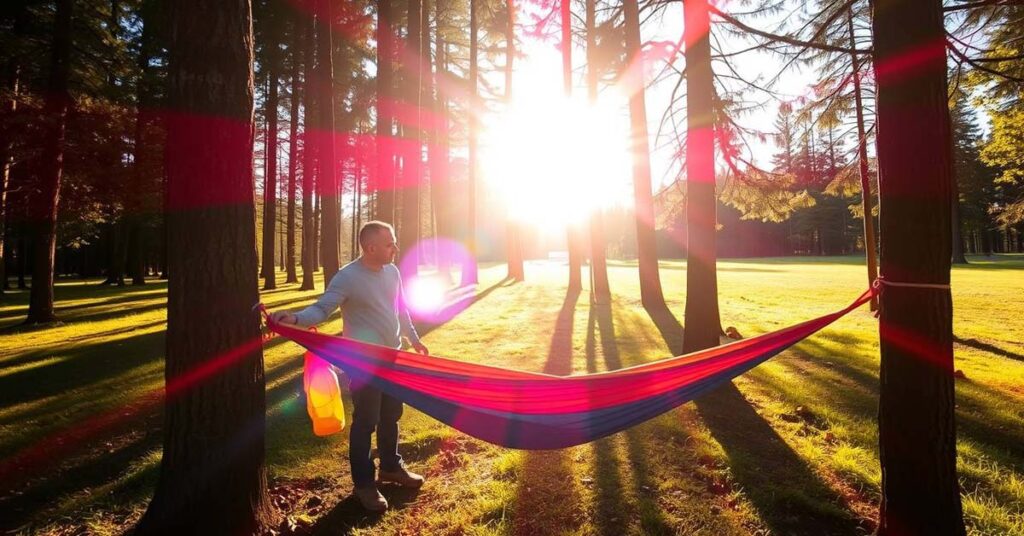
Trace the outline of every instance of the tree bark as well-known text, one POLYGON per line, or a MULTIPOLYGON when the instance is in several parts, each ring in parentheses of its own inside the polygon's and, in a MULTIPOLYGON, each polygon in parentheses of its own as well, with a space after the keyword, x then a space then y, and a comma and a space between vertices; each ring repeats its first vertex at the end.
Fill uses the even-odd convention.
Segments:
POLYGON ((291 45, 291 81, 289 135, 289 159, 287 193, 286 250, 285 264, 286 270, 286 283, 294 283, 298 282, 296 270, 296 204, 298 161, 299 156, 298 147, 298 129, 300 106, 300 96, 302 92, 302 84, 300 72, 301 59, 303 47, 302 15, 297 13, 293 19, 293 39, 291 45))
POLYGON ((651 180, 650 155, 644 89, 639 13, 637 0, 624 0, 623 6, 625 33, 626 55, 630 62, 627 72, 627 86, 630 92, 629 109, 631 128, 631 143, 637 236, 637 248, 642 304, 648 308, 664 308, 664 298, 658 268, 654 222, 654 211, 651 180))
POLYGON ((70 96, 68 92, 69 65, 71 46, 71 26, 73 2, 69 0, 57 0, 45 110, 47 134, 42 152, 40 173, 35 191, 30 193, 28 226, 34 243, 34 261, 28 314, 25 324, 37 324, 55 321, 53 286, 57 219, 60 187, 63 170, 64 145, 67 116, 70 105, 70 96))
MULTIPOLYGON (((420 108, 429 120, 421 122, 420 130, 422 138, 422 143, 426 145, 425 161, 421 172, 420 191, 422 196, 423 188, 428 188, 428 222, 434 222, 436 215, 433 210, 434 174, 437 168, 434 159, 440 157, 437 150, 437 129, 432 126, 437 122, 438 115, 436 101, 438 97, 436 93, 436 81, 434 75, 434 63, 431 51, 432 39, 430 18, 431 10, 430 0, 422 0, 421 54, 422 62, 420 81, 420 108)), ((433 242, 436 247, 437 230, 435 225, 432 229, 429 224, 423 235, 432 237, 433 242)), ((437 248, 433 247, 433 264, 437 265, 436 252, 437 248)), ((439 24, 439 19, 435 18, 435 24, 439 24)))
POLYGON ((686 157, 687 192, 686 203, 687 225, 687 259, 685 320, 683 352, 687 353, 719 345, 721 323, 717 296, 716 249, 716 212, 714 150, 714 93, 709 34, 710 23, 707 0, 684 0, 684 40, 687 44, 685 54, 687 69, 687 134, 686 157))
POLYGON ((277 215, 277 155, 278 145, 277 141, 278 131, 278 78, 279 62, 278 45, 275 15, 273 8, 274 4, 270 1, 267 8, 268 26, 265 58, 268 77, 268 90, 265 108, 266 127, 265 150, 265 166, 262 233, 262 276, 264 280, 263 290, 276 289, 275 250, 275 231, 277 215))
POLYGON ((395 168, 393 150, 393 128, 392 85, 394 34, 391 20, 392 14, 391 0, 378 0, 377 27, 377 74, 376 83, 377 101, 376 142, 376 175, 374 180, 377 199, 376 204, 375 219, 390 222, 395 222, 395 168))
MULTIPOLYGON (((510 218, 506 225, 506 244, 508 268, 507 277, 516 281, 524 281, 525 277, 523 253, 521 238, 521 225, 515 220, 510 218)), ((506 47, 505 54, 506 64, 504 69, 505 79, 505 92, 504 99, 508 107, 512 102, 512 83, 514 60, 514 39, 515 9, 514 0, 506 0, 507 23, 506 30, 506 47)))
MULTIPOLYGON (((7 96, 0 108, 0 297, 9 288, 7 269, 10 245, 6 243, 7 233, 8 204, 7 199, 11 172, 14 162, 12 149, 15 134, 10 122, 17 110, 21 90, 22 60, 19 54, 12 54, 5 66, 4 78, 0 83, 8 85, 7 96)), ((28 11, 26 2, 20 0, 14 9, 12 33, 18 41, 23 39, 26 27, 28 11)))
POLYGON ((477 115, 481 108, 478 92, 478 52, 479 0, 469 0, 470 14, 470 65, 469 74, 470 96, 470 108, 468 122, 468 205, 465 235, 465 243, 468 253, 467 257, 463 262, 461 280, 462 286, 474 285, 478 283, 478 269, 476 255, 476 216, 478 161, 478 138, 479 122, 477 115))
POLYGON ((265 388, 259 315, 252 306, 259 301, 252 160, 253 140, 253 42, 250 5, 247 0, 209 2, 183 0, 170 4, 168 140, 166 157, 169 284, 163 460, 154 497, 137 528, 136 534, 254 534, 270 526, 272 514, 264 462, 265 388))
MULTIPOLYGON (((870 178, 868 163, 867 144, 867 137, 863 114, 863 110, 859 60, 857 56, 853 20, 852 7, 847 14, 847 24, 851 50, 850 55, 851 63, 858 137, 858 159, 860 179, 862 190, 862 199, 865 257, 866 255, 868 284, 872 285, 877 277, 877 269, 876 240, 875 236, 870 178)), ((878 306, 877 299, 873 297, 870 303, 870 311, 876 311, 878 306)))
MULTIPOLYGON (((596 207, 590 219, 590 244, 591 262, 590 266, 592 299, 597 303, 609 303, 611 296, 606 261, 606 247, 603 208, 596 207)), ((587 72, 588 100, 592 106, 596 104, 598 87, 598 74, 596 67, 598 61, 596 41, 596 0, 586 0, 587 72)))
POLYGON ((319 255, 321 264, 324 270, 324 288, 328 285, 339 268, 339 251, 340 213, 337 162, 335 147, 335 136, 333 54, 333 33, 332 28, 333 0, 318 0, 317 31, 317 61, 315 75, 316 89, 318 96, 318 129, 321 141, 317 155, 318 181, 318 192, 321 205, 321 222, 319 255))
MULTIPOLYGON (((566 101, 572 98, 572 52, 571 0, 560 0, 561 28, 561 41, 563 84, 563 89, 566 101)), ((571 222, 567 228, 567 242, 569 269, 568 292, 579 292, 582 288, 582 280, 581 275, 583 259, 583 239, 581 230, 578 224, 571 222)))
POLYGON ((408 278, 416 275, 418 264, 414 247, 418 241, 420 232, 420 201, 419 197, 422 162, 422 134, 419 126, 420 114, 420 97, 422 73, 423 66, 421 56, 422 37, 421 33, 423 12, 420 0, 408 0, 407 5, 408 30, 406 38, 404 59, 405 67, 404 97, 406 108, 414 111, 404 114, 406 122, 400 125, 404 138, 405 145, 401 194, 401 223, 398 229, 399 244, 402 252, 403 278, 408 278))
MULTIPOLYGON (((435 32, 437 56, 436 65, 437 81, 437 96, 434 104, 438 120, 436 126, 436 142, 433 146, 438 153, 430 158, 432 168, 431 177, 431 190, 435 211, 437 234, 451 239, 456 224, 452 219, 449 168, 449 137, 448 130, 449 122, 447 100, 447 94, 441 81, 448 76, 447 69, 446 46, 442 38, 441 25, 441 0, 435 2, 437 22, 439 31, 435 32)), ((438 248, 438 272, 446 282, 451 282, 451 258, 449 247, 438 248)))
POLYGON ((126 207, 129 212, 128 231, 127 271, 132 280, 133 287, 145 285, 145 218, 142 199, 143 192, 147 191, 147 165, 150 163, 147 132, 151 127, 153 119, 153 99, 150 80, 151 72, 150 62, 155 44, 154 20, 156 7, 152 0, 145 0, 142 5, 142 33, 138 61, 139 75, 136 91, 136 110, 132 172, 132 183, 128 190, 126 207))
POLYGON ((302 152, 302 259, 303 276, 300 290, 311 290, 315 288, 314 277, 317 262, 316 251, 316 228, 314 202, 317 142, 313 125, 317 101, 317 96, 312 86, 316 47, 314 42, 315 38, 315 26, 311 17, 303 39, 306 44, 304 52, 304 86, 302 152))
MULTIPOLYGON (((888 282, 911 284, 948 285, 950 281, 953 156, 947 92, 945 41, 941 0, 877 0, 873 7, 874 70, 877 83, 877 127, 880 197, 881 272, 888 282), (917 59, 912 66, 903 66, 910 55, 917 59)), ((880 299, 880 351, 879 450, 882 472, 882 496, 878 534, 965 535, 956 466, 951 294, 948 288, 907 287, 887 285, 880 299)))

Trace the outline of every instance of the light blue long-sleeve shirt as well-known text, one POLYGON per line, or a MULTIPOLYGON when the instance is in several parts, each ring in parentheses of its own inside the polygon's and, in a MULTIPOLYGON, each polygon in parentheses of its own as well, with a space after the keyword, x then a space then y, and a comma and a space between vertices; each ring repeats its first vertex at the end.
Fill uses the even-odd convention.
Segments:
POLYGON ((401 345, 400 336, 404 336, 414 343, 419 342, 419 337, 413 325, 403 297, 400 273, 394 264, 385 264, 379 272, 367 268, 359 259, 342 267, 332 279, 323 295, 313 304, 295 314, 297 325, 308 327, 324 322, 334 310, 340 307, 342 311, 344 337, 399 349, 401 345))

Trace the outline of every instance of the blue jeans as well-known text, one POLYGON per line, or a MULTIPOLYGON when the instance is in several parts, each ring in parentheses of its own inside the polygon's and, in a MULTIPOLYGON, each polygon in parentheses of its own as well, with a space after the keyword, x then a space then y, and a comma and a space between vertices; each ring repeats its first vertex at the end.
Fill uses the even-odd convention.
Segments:
POLYGON ((350 430, 350 445, 349 454, 352 478, 356 487, 367 487, 374 484, 376 477, 375 467, 371 455, 371 437, 376 429, 378 450, 381 471, 394 471, 400 467, 402 459, 398 452, 399 420, 403 412, 403 402, 392 397, 369 385, 358 385, 353 381, 352 388, 352 398, 354 405, 353 421, 350 430))

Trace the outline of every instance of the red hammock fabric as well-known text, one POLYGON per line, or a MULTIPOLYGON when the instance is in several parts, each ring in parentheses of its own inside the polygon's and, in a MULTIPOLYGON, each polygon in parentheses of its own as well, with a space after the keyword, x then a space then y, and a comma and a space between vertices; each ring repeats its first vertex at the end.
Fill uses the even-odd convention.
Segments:
POLYGON ((476 437, 506 447, 529 449, 560 448, 588 442, 630 427, 672 409, 741 374, 828 325, 871 299, 874 291, 869 289, 844 309, 775 332, 686 355, 609 372, 563 377, 501 368, 406 352, 267 322, 271 330, 298 343, 356 379, 368 383, 451 426, 476 437))

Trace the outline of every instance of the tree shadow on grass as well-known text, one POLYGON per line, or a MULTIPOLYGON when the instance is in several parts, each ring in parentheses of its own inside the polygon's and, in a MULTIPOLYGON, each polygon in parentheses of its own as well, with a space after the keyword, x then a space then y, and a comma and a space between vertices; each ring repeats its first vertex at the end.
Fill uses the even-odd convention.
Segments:
MULTIPOLYGON (((643 433, 635 427, 623 432, 630 471, 637 494, 637 512, 629 512, 631 518, 638 515, 643 534, 674 534, 674 529, 655 498, 649 494, 656 487, 650 474, 648 446, 643 433)), ((622 462, 615 453, 613 439, 605 438, 592 443, 595 456, 597 495, 597 514, 601 520, 598 524, 602 534, 619 534, 620 527, 610 520, 620 514, 623 503, 621 478, 619 468, 622 462)), ((599 332, 600 347, 605 367, 608 371, 621 369, 623 365, 616 339, 611 304, 606 302, 590 303, 586 349, 588 372, 596 372, 596 345, 593 341, 599 332)))
MULTIPOLYGON (((758 512, 760 517, 776 534, 859 534, 864 531, 843 505, 841 497, 818 477, 799 456, 753 408, 732 383, 727 383, 694 401, 700 416, 729 459, 732 474, 758 512)), ((683 327, 668 308, 647 310, 674 355, 681 355, 683 327)))
MULTIPOLYGON (((50 521, 42 518, 44 513, 52 510, 60 499, 89 492, 89 490, 103 487, 133 472, 133 466, 153 450, 160 448, 162 436, 160 430, 161 413, 157 411, 125 422, 82 447, 92 451, 78 455, 78 459, 62 465, 61 460, 52 460, 48 472, 18 486, 17 492, 0 497, 0 532, 12 531, 27 524, 38 524, 50 521)), ((97 501, 106 497, 96 497, 97 501)), ((112 495, 120 490, 114 489, 112 495)))
MULTIPOLYGON (((576 485, 578 477, 573 471, 568 449, 529 451, 524 453, 511 521, 512 531, 516 534, 537 534, 549 532, 553 526, 569 534, 580 527, 583 521, 581 502, 576 485)), ((548 354, 543 373, 564 376, 572 374, 574 314, 580 291, 569 291, 566 296, 556 319, 548 354)))
POLYGON ((1024 361, 1024 354, 1016 353, 973 338, 964 338, 954 335, 953 339, 955 343, 970 347, 981 351, 986 352, 1002 357, 1018 361, 1024 361))
MULTIPOLYGON (((823 391, 847 412, 852 412, 862 419, 873 419, 877 411, 878 381, 877 361, 867 365, 865 361, 836 355, 836 349, 826 344, 818 337, 812 337, 794 346, 789 352, 801 359, 786 361, 786 366, 800 373, 801 381, 813 383, 816 389, 823 391), (855 385, 857 389, 840 389, 827 378, 824 368, 855 385)), ((989 397, 1000 400, 1006 407, 1014 407, 1016 400, 987 385, 972 381, 969 377, 957 378, 957 427, 959 436, 970 440, 990 455, 1005 462, 1018 471, 1024 467, 1024 432, 1011 415, 989 411, 991 404, 989 397)), ((865 341, 848 335, 829 333, 826 337, 849 349, 865 341)), ((779 385, 769 380, 768 389, 786 389, 786 385, 779 385)))

